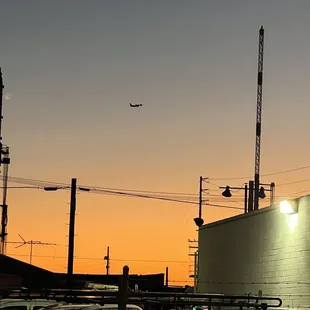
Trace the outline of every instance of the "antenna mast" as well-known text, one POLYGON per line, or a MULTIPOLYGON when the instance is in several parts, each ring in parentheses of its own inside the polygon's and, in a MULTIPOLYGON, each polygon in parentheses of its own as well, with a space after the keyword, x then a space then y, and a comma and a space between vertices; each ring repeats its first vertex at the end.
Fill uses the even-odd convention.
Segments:
POLYGON ((262 25, 259 31, 259 38, 258 61, 258 67, 257 90, 257 104, 256 127, 256 132, 255 155, 255 166, 254 189, 254 210, 257 210, 259 207, 259 196, 260 174, 260 159, 261 137, 261 128, 262 106, 262 96, 263 74, 263 65, 264 43, 264 29, 262 25))
POLYGON ((0 142, 1 144, 0 145, 2 150, 2 123, 3 117, 2 113, 3 101, 3 91, 4 87, 2 75, 2 71, 0 67, 0 142))
POLYGON ((15 247, 17 248, 21 247, 25 245, 30 245, 30 252, 29 261, 30 265, 32 265, 33 249, 33 245, 46 246, 56 246, 56 244, 54 243, 47 243, 39 241, 33 241, 35 240, 26 241, 19 233, 19 237, 23 240, 19 242, 8 242, 6 243, 13 244, 19 244, 19 245, 15 247))
POLYGON ((1 67, 0 69, 0 165, 2 164, 4 165, 3 172, 3 191, 2 204, 0 205, 2 209, 1 220, 0 243, 0 254, 5 254, 5 248, 7 236, 7 232, 6 227, 7 227, 8 219, 7 211, 8 207, 6 202, 7 194, 8 171, 8 165, 10 164, 9 151, 9 147, 2 144, 2 123, 3 117, 2 113, 3 105, 3 93, 4 85, 3 81, 1 67))

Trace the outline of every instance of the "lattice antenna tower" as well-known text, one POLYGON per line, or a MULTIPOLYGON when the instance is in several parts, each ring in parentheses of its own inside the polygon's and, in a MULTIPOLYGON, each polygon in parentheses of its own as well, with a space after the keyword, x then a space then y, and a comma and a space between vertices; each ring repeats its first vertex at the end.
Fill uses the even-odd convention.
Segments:
POLYGON ((264 29, 262 25, 259 31, 259 37, 258 60, 258 65, 257 88, 257 102, 256 125, 256 131, 255 154, 255 165, 254 188, 254 210, 257 210, 259 207, 259 197, 260 175, 260 160, 261 138, 261 128, 262 108, 263 74, 264 47, 264 29))

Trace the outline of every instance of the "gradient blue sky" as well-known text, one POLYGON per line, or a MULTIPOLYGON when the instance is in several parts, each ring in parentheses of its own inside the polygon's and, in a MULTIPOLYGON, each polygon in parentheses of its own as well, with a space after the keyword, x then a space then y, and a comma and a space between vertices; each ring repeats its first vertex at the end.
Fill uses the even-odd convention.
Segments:
MULTIPOLYGON (((266 173, 293 168, 309 164, 309 146, 305 143, 309 133, 310 64, 309 57, 310 1, 304 0, 255 1, 163 0, 144 1, 140 0, 44 1, 11 1, 2 0, 0 4, 0 64, 2 68, 6 94, 11 94, 11 99, 4 102, 3 139, 11 148, 10 175, 69 183, 72 176, 82 183, 113 187, 155 190, 196 192, 199 176, 219 177, 250 176, 254 174, 254 158, 258 32, 261 25, 265 27, 265 51, 263 101, 262 172, 266 173), (141 109, 129 109, 128 102, 145 104, 141 109)), ((15 235, 20 229, 17 219, 21 201, 35 212, 49 203, 41 195, 25 192, 10 191, 9 196, 12 206, 10 228, 15 235)), ((207 209, 207 222, 232 214, 223 210, 207 209)), ((305 175, 299 174, 263 180, 277 182, 303 179, 305 175)), ((304 183, 276 192, 283 196, 306 188, 304 183)), ((195 235, 195 228, 190 219, 185 233, 195 235)), ((115 202, 115 209, 125 213, 123 204, 115 202)), ((63 200, 55 198, 55 204, 65 204, 63 200)), ((132 200, 124 199, 124 204, 135 204, 132 200)), ((167 223, 167 231, 177 228, 167 223)), ((186 246, 187 237, 183 236, 182 246, 186 246)), ((110 208, 104 215, 113 216, 110 208)), ((143 210, 141 205, 134 216, 143 210)), ((196 210, 187 215, 192 218, 196 210)), ((25 234, 31 228, 24 227, 25 234)), ((128 212, 126 221, 131 220, 128 212)))
MULTIPOLYGON (((167 161, 176 159, 175 165, 194 160, 190 154, 194 149, 195 157, 201 164, 198 171, 214 175, 220 174, 211 168, 214 158, 241 157, 249 158, 249 168, 253 165, 252 161, 256 92, 257 31, 262 23, 266 29, 266 41, 263 127, 263 154, 269 156, 286 148, 282 145, 296 143, 295 134, 306 126, 307 114, 302 112, 307 107, 309 72, 308 50, 310 46, 308 38, 310 3, 306 1, 181 1, 2 1, 0 15, 1 60, 7 92, 13 93, 11 101, 5 104, 4 137, 12 149, 12 172, 19 175, 32 175, 39 164, 42 178, 60 165, 59 160, 49 160, 49 169, 40 158, 59 158, 76 175, 76 166, 93 158, 102 166, 106 162, 123 162, 130 174, 132 170, 126 163, 138 157, 144 170, 157 164, 145 154, 156 152, 167 161), (144 109, 128 110, 128 101, 145 103, 144 109), (22 154, 28 165, 14 159, 22 154)), ((264 166, 268 171, 272 168, 265 159, 264 166)), ((295 151, 285 151, 295 155, 295 151)))

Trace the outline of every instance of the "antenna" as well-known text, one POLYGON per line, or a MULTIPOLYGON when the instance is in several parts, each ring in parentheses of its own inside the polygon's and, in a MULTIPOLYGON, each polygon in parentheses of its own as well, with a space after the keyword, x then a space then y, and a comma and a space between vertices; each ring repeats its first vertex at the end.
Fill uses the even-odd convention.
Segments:
POLYGON ((255 165, 254 188, 254 210, 258 210, 259 206, 259 196, 260 174, 260 160, 261 138, 261 129, 262 107, 262 98, 263 76, 263 71, 264 49, 264 29, 262 25, 259 31, 259 38, 258 61, 258 65, 257 88, 257 104, 256 127, 256 131, 255 154, 255 165))
POLYGON ((30 245, 30 265, 32 265, 33 247, 33 245, 46 246, 56 246, 56 243, 47 243, 39 241, 32 240, 28 241, 27 241, 19 234, 18 233, 19 237, 23 240, 20 242, 5 242, 7 243, 16 244, 20 244, 15 247, 15 248, 19 248, 25 245, 30 245))

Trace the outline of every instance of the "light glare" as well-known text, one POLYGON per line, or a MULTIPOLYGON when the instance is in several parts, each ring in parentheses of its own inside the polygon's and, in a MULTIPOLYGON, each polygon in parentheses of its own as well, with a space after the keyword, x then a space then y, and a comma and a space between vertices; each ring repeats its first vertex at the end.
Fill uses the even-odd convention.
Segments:
POLYGON ((289 230, 293 232, 295 229, 298 223, 298 213, 294 213, 296 214, 292 214, 288 216, 287 217, 287 221, 289 229, 289 230))
POLYGON ((280 212, 284 214, 292 214, 296 213, 294 209, 291 204, 288 201, 284 200, 286 201, 281 201, 280 204, 280 212))

